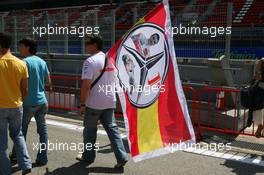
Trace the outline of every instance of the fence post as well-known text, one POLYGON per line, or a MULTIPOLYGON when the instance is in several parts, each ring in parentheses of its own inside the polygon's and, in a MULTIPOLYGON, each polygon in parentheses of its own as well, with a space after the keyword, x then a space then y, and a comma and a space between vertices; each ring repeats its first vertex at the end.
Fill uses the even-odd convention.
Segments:
MULTIPOLYGON (((47 52, 49 55, 50 51, 50 37, 48 29, 47 31, 47 52)), ((46 26, 50 25, 49 24, 49 16, 48 11, 45 11, 46 22, 46 26)))
POLYGON ((111 12, 112 16, 111 14, 112 19, 112 23, 111 36, 111 45, 114 45, 115 44, 116 34, 116 11, 114 8, 111 12))
POLYGON ((14 23, 14 52, 15 52, 19 51, 17 49, 17 40, 18 42, 17 35, 17 20, 16 16, 13 17, 14 23))
POLYGON ((94 13, 95 17, 95 26, 93 27, 97 27, 99 23, 98 22, 98 11, 97 9, 94 13))
POLYGON ((1 22, 2 28, 1 26, 1 31, 4 32, 5 26, 4 20, 4 16, 1 16, 1 22))
MULTIPOLYGON (((82 40, 81 46, 82 44, 82 49, 81 53, 84 54, 85 54, 85 35, 83 36, 81 42, 82 40)), ((86 14, 82 13, 81 21, 82 19, 81 23, 82 27, 86 27, 85 22, 85 20, 86 14)))
POLYGON ((137 21, 138 17, 138 12, 137 7, 134 7, 133 10, 133 23, 134 25, 137 21))
MULTIPOLYGON (((64 54, 68 54, 68 40, 69 38, 67 33, 65 31, 64 40, 64 54)), ((69 27, 69 14, 68 13, 70 12, 66 11, 64 14, 64 18, 65 26, 68 27, 69 27)))
POLYGON ((31 25, 32 23, 31 27, 32 33, 32 38, 36 39, 35 38, 35 35, 33 33, 33 29, 35 26, 35 18, 33 14, 31 17, 31 25))
MULTIPOLYGON (((227 10, 227 27, 232 27, 232 15, 233 9, 233 5, 230 1, 230 3, 228 3, 227 10)), ((230 58, 231 42, 231 33, 230 35, 226 35, 225 40, 226 38, 225 47, 225 54, 227 58, 230 58)))

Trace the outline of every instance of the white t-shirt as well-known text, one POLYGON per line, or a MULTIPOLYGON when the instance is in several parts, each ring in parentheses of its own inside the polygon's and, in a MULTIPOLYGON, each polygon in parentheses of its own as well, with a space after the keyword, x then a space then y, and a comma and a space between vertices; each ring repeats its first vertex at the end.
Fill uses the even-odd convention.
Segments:
MULTIPOLYGON (((106 68, 103 75, 100 79, 91 90, 87 98, 86 99, 86 106, 90 108, 95 109, 102 110, 112 108, 116 108, 115 84, 116 80, 117 74, 116 70, 110 61, 108 60, 106 68)), ((82 74, 82 80, 90 80, 95 81, 99 76, 103 70, 105 62, 105 55, 102 51, 86 59, 83 65, 82 74)))

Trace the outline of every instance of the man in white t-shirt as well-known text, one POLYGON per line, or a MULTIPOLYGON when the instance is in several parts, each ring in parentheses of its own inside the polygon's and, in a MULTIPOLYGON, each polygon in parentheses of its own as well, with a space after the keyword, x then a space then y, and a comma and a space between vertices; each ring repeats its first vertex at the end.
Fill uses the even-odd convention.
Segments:
POLYGON ((100 36, 94 35, 87 39, 86 44, 86 51, 93 56, 86 59, 83 65, 82 76, 82 82, 80 102, 81 104, 80 114, 84 117, 84 132, 83 130, 84 148, 85 148, 83 154, 78 156, 77 160, 86 162, 90 164, 94 162, 96 154, 96 150, 98 147, 96 144, 97 124, 99 120, 104 127, 108 135, 112 145, 117 161, 115 168, 121 168, 125 165, 128 160, 128 157, 122 141, 118 127, 116 123, 114 115, 114 111, 116 107, 116 98, 114 88, 115 90, 116 73, 115 69, 111 62, 107 60, 105 54, 102 52, 103 42, 100 36), (89 146, 92 145, 92 148, 89 146))

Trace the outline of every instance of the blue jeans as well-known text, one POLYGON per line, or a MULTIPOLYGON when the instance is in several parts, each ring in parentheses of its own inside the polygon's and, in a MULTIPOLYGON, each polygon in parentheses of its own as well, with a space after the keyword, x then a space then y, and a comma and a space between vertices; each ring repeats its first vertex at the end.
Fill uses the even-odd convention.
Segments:
POLYGON ((128 157, 122 141, 118 127, 115 120, 114 113, 114 109, 97 110, 89 108, 86 108, 86 112, 84 122, 84 128, 83 135, 84 143, 85 145, 89 144, 93 145, 93 149, 84 149, 83 155, 82 156, 85 160, 90 162, 94 162, 96 154, 95 148, 94 145, 96 142, 97 134, 97 127, 98 121, 99 119, 107 133, 109 138, 116 158, 118 163, 121 163, 128 160, 128 157))
POLYGON ((22 131, 24 135, 24 136, 26 140, 28 128, 30 122, 33 116, 35 118, 37 126, 37 132, 39 135, 39 142, 42 147, 40 152, 40 150, 39 150, 37 155, 36 162, 45 164, 48 160, 47 156, 48 138, 48 131, 45 117, 48 111, 48 105, 46 104, 41 104, 43 105, 31 106, 24 106, 24 112, 22 124, 22 131))
MULTIPOLYGON (((28 127, 32 118, 34 117, 36 121, 37 127, 37 132, 39 135, 39 146, 41 146, 41 152, 39 148, 39 150, 37 155, 36 162, 42 164, 46 164, 48 161, 47 155, 48 137, 48 131, 45 117, 48 111, 48 105, 46 104, 41 104, 43 105, 31 106, 24 106, 23 109, 22 129, 22 132, 26 141, 27 135, 28 127)), ((14 151, 13 152, 12 156, 15 156, 14 151)))
POLYGON ((24 170, 32 168, 32 163, 28 153, 26 145, 23 134, 22 135, 21 128, 23 111, 22 107, 18 108, 11 108, 13 109, 0 108, 0 174, 3 175, 11 175, 11 163, 8 156, 8 127, 9 129, 9 134, 14 143, 14 148, 17 156, 17 160, 19 165, 22 170, 24 170))

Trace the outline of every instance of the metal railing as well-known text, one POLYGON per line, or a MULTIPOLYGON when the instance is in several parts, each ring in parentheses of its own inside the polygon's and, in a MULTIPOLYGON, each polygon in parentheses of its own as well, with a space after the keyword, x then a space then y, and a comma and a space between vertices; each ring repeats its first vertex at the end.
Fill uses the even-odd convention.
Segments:
MULTIPOLYGON (((200 135, 207 130, 221 133, 238 134, 246 135, 251 136, 255 136, 256 128, 254 121, 251 127, 247 127, 248 110, 243 108, 240 104, 240 89, 231 88, 219 87, 221 88, 205 86, 199 89, 195 89, 191 86, 187 85, 184 85, 183 88, 187 101, 192 123, 195 129, 197 140, 201 139, 200 135)), ((76 111, 79 109, 79 105, 81 80, 79 76, 51 76, 53 84, 53 92, 47 91, 46 94, 49 104, 49 108, 53 109, 57 109, 69 111, 76 111)), ((116 117, 123 117, 122 112, 119 108, 116 112, 116 117)))

